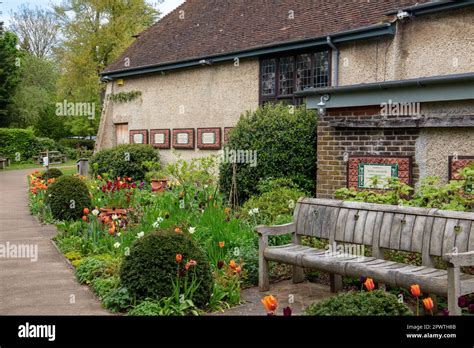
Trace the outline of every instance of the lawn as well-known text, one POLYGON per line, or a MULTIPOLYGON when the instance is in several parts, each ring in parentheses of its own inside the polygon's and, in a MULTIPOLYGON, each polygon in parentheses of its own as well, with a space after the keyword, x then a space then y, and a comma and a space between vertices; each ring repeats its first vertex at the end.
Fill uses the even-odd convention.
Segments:
MULTIPOLYGON (((74 174, 76 171, 76 160, 69 160, 64 163, 58 164, 54 164, 49 167, 54 168, 61 168, 64 174, 71 175, 69 174, 74 174)), ((11 171, 11 170, 34 169, 42 170, 45 168, 35 163, 21 163, 19 164, 13 163, 5 169, 11 171)))

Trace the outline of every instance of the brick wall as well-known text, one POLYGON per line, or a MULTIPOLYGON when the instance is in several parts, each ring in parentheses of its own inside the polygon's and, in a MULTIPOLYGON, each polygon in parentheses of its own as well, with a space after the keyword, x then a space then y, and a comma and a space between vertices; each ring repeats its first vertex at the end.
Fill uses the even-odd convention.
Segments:
MULTIPOLYGON (((333 121, 354 120, 367 120, 380 119, 380 106, 372 106, 368 107, 341 108, 328 110, 327 115, 319 117, 317 151, 318 160, 317 175, 317 198, 334 198, 334 191, 339 188, 347 186, 347 164, 344 160, 345 152, 350 156, 360 156, 369 155, 413 157, 413 182, 417 181, 419 177, 419 170, 414 158, 416 141, 419 136, 419 129, 366 129, 341 127, 335 128, 330 125, 333 121)), ((399 116, 400 120, 406 116, 399 116)))

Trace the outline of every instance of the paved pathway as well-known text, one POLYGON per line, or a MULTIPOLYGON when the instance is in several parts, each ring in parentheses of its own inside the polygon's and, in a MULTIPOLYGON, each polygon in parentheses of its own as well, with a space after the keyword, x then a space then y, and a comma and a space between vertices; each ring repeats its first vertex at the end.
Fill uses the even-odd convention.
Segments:
POLYGON ((329 286, 323 284, 307 282, 297 284, 293 284, 291 280, 285 280, 270 284, 270 291, 264 292, 260 292, 257 287, 248 288, 243 290, 241 294, 242 305, 234 307, 223 312, 214 313, 211 315, 222 315, 226 316, 243 315, 263 316, 267 315, 260 300, 266 295, 271 294, 278 300, 278 304, 277 315, 283 315, 283 308, 290 306, 292 309, 292 315, 302 315, 306 307, 313 303, 318 302, 334 295, 330 291, 329 286))
POLYGON ((42 225, 30 214, 27 205, 27 181, 26 176, 32 169, 13 171, 0 171, 0 315, 104 315, 109 313, 102 308, 99 301, 88 288, 77 283, 73 271, 51 242, 51 238, 56 234, 55 226, 42 225), (20 258, 11 258, 1 257, 8 242, 10 246, 29 245, 38 246, 38 261, 32 263, 30 259, 20 258))

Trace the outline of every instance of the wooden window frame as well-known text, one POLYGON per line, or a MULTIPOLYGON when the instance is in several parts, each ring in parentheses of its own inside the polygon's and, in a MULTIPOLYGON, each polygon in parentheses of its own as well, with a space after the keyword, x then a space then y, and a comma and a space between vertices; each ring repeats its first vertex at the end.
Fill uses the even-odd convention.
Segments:
POLYGON ((170 129, 151 129, 150 132, 150 139, 149 143, 155 148, 162 149, 170 149, 171 147, 171 142, 170 137, 171 133, 170 129), (165 143, 163 144, 159 144, 154 142, 154 138, 156 134, 164 134, 165 139, 165 143))
POLYGON ((140 129, 142 130, 129 130, 130 138, 130 144, 142 144, 147 145, 148 143, 148 130, 144 129, 140 129), (142 143, 135 143, 133 139, 133 136, 137 134, 139 134, 143 135, 144 142, 142 143))
MULTIPOLYGON (((259 105, 262 105, 267 102, 276 102, 288 100, 291 100, 291 105, 300 105, 297 101, 303 99, 294 95, 297 90, 297 59, 298 55, 309 54, 310 56, 312 68, 316 70, 315 59, 315 53, 324 52, 328 52, 328 61, 329 65, 328 70, 328 87, 332 85, 332 50, 329 48, 320 49, 304 50, 292 52, 285 52, 277 54, 261 56, 259 60, 259 105), (293 82, 293 94, 285 95, 279 95, 280 85, 280 58, 293 57, 293 69, 294 73, 293 82), (262 60, 275 59, 275 94, 271 96, 262 94, 262 79, 263 75, 262 64, 262 60)), ((316 76, 312 77, 316 79, 316 76)))
POLYGON ((199 149, 206 150, 220 150, 222 146, 221 145, 222 133, 221 128, 198 128, 197 131, 197 146, 199 149), (203 133, 214 133, 215 137, 215 143, 213 144, 203 144, 202 141, 202 137, 203 133))
POLYGON ((174 149, 185 150, 191 150, 195 149, 195 129, 193 128, 180 128, 176 129, 173 129, 172 134, 172 146, 174 149), (177 141, 177 135, 180 133, 187 133, 190 141, 188 144, 178 144, 177 141))

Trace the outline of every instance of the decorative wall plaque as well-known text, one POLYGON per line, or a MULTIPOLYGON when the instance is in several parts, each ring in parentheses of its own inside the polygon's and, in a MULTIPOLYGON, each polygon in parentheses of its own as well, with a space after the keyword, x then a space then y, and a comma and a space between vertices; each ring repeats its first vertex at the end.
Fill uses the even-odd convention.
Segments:
POLYGON ((135 144, 148 144, 148 130, 131 130, 130 133, 130 143, 135 144))
POLYGON ((225 127, 224 130, 224 144, 228 144, 229 140, 230 132, 235 128, 233 127, 225 127))
POLYGON ((347 179, 348 187, 358 189, 368 189, 372 188, 381 189, 385 186, 388 178, 398 178, 403 183, 411 185, 411 180, 412 162, 410 157, 396 157, 374 156, 362 156, 360 157, 350 157, 348 161, 347 179), (375 177, 379 178, 379 182, 376 187, 374 187, 371 179, 375 177))
POLYGON ((154 129, 150 130, 150 142, 155 148, 162 149, 170 149, 170 130, 168 129, 154 129))
POLYGON ((173 129, 173 148, 178 149, 194 149, 195 145, 194 144, 194 129, 173 129))
POLYGON ((221 148, 221 128, 199 128, 197 132, 197 143, 198 148, 203 149, 213 150, 217 150, 221 148))
MULTIPOLYGON (((464 180, 464 178, 460 175, 460 171, 464 168, 469 165, 474 164, 474 156, 450 156, 448 162, 449 160, 449 180, 464 180)), ((474 178, 468 177, 466 181, 465 193, 470 196, 474 196, 474 178)))

